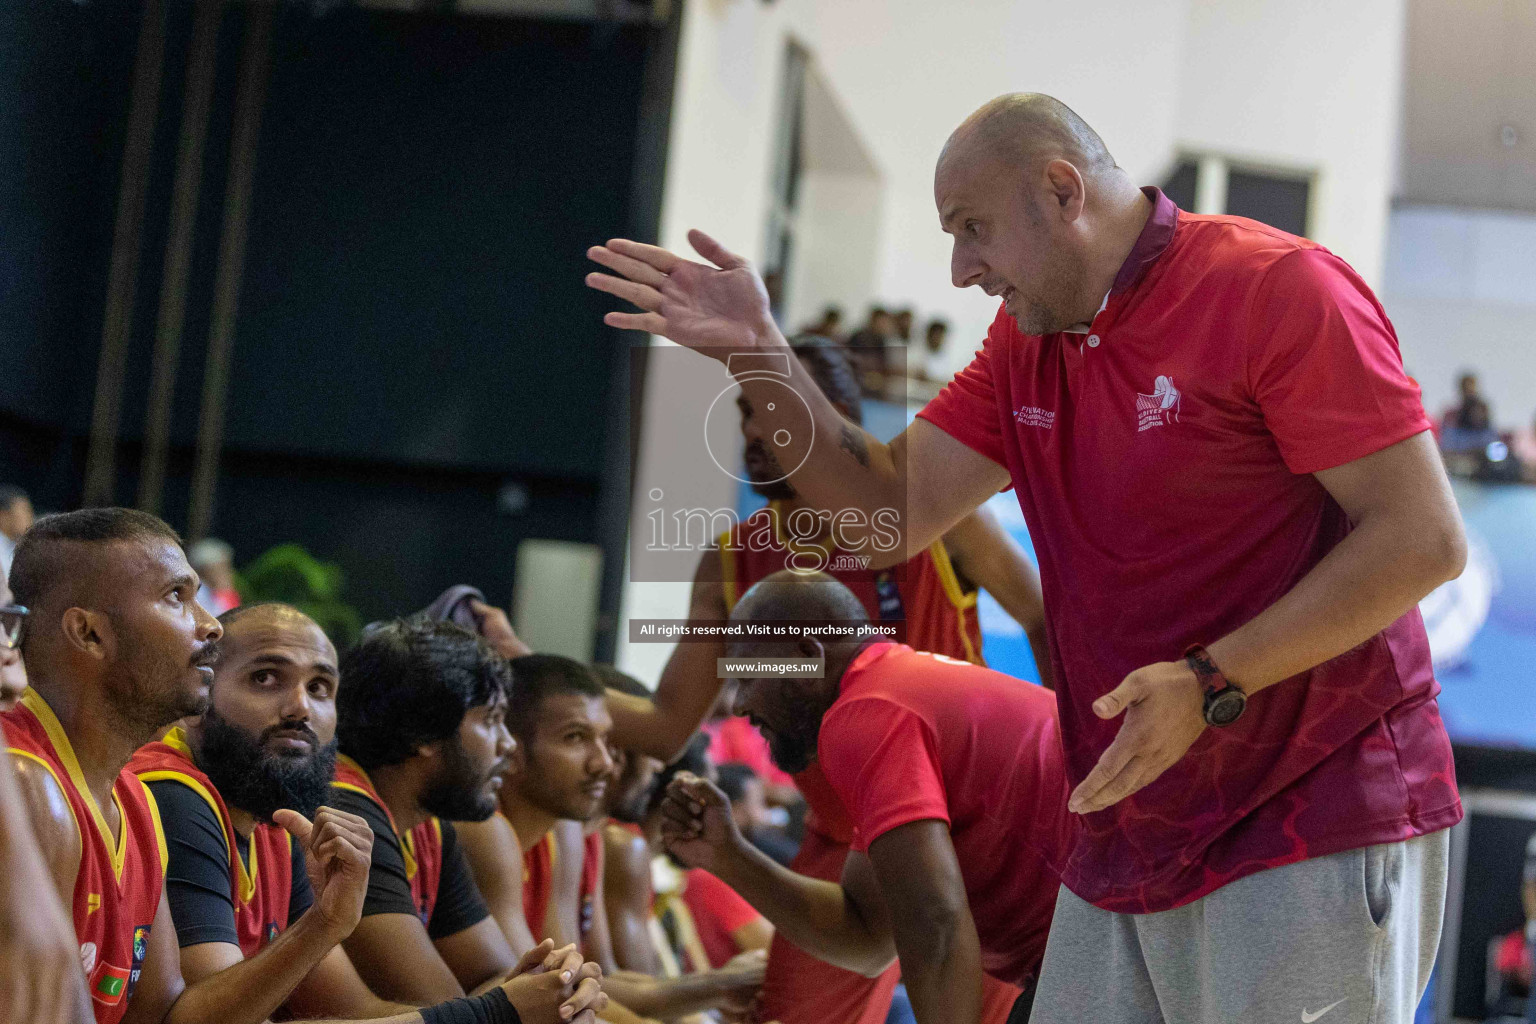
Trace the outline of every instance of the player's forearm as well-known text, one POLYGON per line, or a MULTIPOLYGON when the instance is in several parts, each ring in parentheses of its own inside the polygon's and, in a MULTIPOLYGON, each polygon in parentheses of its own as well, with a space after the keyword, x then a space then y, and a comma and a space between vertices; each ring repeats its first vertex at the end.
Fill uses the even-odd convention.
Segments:
POLYGON ((982 982, 979 941, 968 908, 929 905, 904 909, 892 905, 892 923, 900 956, 902 977, 910 998, 917 1024, 972 1024, 981 1018, 982 982))
POLYGON ((1459 574, 1465 559, 1464 538, 1457 529, 1424 536, 1423 526, 1409 515, 1377 514, 1364 519, 1284 596, 1245 625, 1206 647, 1225 676, 1249 695, 1335 657, 1368 640, 1408 611, 1435 587, 1459 574))
POLYGON ((821 960, 868 977, 879 976, 896 957, 892 936, 873 931, 841 884, 807 877, 787 869, 744 841, 715 862, 714 872, 768 919, 787 940, 821 960))
POLYGON ((614 722, 614 738, 621 746, 670 762, 684 750, 713 705, 720 684, 716 674, 716 659, 725 653, 724 644, 683 641, 679 642, 664 668, 654 693, 650 699, 608 690, 607 705, 614 722))
POLYGON ((717 1007, 735 990, 721 972, 708 971, 684 975, 677 978, 657 978, 626 971, 603 977, 603 988, 610 998, 641 1017, 669 1019, 717 1007))
POLYGON ((222 1024, 261 1024, 272 1015, 341 938, 312 909, 257 954, 188 986, 171 1006, 163 1024, 205 1024, 211 1020, 222 1024))

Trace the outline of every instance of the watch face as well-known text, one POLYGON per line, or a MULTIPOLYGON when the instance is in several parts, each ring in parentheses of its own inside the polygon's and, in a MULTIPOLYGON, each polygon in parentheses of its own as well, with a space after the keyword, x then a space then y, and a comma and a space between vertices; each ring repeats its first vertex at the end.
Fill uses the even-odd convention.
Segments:
POLYGON ((1213 696, 1207 704, 1205 717, 1209 724, 1215 726, 1224 726, 1235 722, 1245 709, 1246 703, 1245 695, 1239 690, 1232 688, 1213 696))

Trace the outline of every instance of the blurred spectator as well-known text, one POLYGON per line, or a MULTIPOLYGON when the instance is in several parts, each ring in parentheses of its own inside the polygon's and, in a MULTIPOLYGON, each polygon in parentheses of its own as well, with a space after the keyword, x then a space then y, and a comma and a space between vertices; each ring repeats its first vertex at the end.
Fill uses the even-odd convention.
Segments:
POLYGON ((1465 373, 1459 378, 1460 404, 1446 413, 1442 423, 1441 450, 1448 453, 1473 453, 1481 451, 1499 438, 1493 428, 1490 406, 1480 395, 1477 377, 1470 373, 1465 373))
POLYGON ((748 841, 778 863, 788 866, 798 851, 798 845, 784 833, 782 826, 788 818, 783 809, 769 807, 764 782, 751 767, 738 763, 721 763, 716 767, 717 783, 731 802, 732 816, 739 830, 748 841))
POLYGON ((911 336, 914 319, 914 314, 912 308, 904 308, 894 312, 893 319, 895 337, 901 344, 909 345, 911 341, 911 336))
POLYGON ((843 314, 841 308, 835 305, 828 305, 823 311, 820 321, 808 325, 802 329, 801 333, 817 335, 828 339, 839 340, 841 336, 843 314))
POLYGON ((887 358, 886 347, 896 335, 895 319, 889 311, 877 306, 872 307, 866 325, 847 340, 847 345, 858 369, 865 394, 872 396, 884 396, 884 379, 887 372, 887 358))
POLYGON ((16 544, 35 519, 33 507, 26 492, 15 485, 0 485, 0 576, 8 576, 16 544))
POLYGON ((947 370, 947 360, 944 355, 947 342, 948 323, 941 319, 934 319, 928 324, 925 334, 924 350, 914 361, 914 375, 924 380, 938 382, 947 381, 952 374, 947 370))
POLYGON ((197 595, 198 602, 212 615, 217 616, 241 604, 241 599, 235 584, 232 547, 226 542, 215 538, 205 538, 192 544, 187 550, 188 562, 201 578, 202 584, 197 595))

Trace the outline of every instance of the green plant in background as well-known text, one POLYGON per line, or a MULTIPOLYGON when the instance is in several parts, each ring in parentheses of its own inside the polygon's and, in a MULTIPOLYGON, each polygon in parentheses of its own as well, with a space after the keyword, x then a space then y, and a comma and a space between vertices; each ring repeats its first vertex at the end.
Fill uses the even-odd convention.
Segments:
POLYGON ((351 646, 361 633, 362 623, 359 612, 340 598, 345 580, 341 569, 333 564, 321 562, 296 543, 284 543, 269 549, 236 574, 236 585, 243 602, 276 601, 291 604, 315 620, 341 651, 351 646))

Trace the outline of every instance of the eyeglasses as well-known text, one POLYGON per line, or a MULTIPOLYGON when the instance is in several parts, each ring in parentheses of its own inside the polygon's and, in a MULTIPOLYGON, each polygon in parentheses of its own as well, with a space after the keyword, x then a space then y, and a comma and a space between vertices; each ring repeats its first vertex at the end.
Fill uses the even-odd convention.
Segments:
POLYGON ((30 611, 23 606, 12 604, 0 605, 0 647, 7 649, 18 649, 22 639, 24 625, 30 611))

